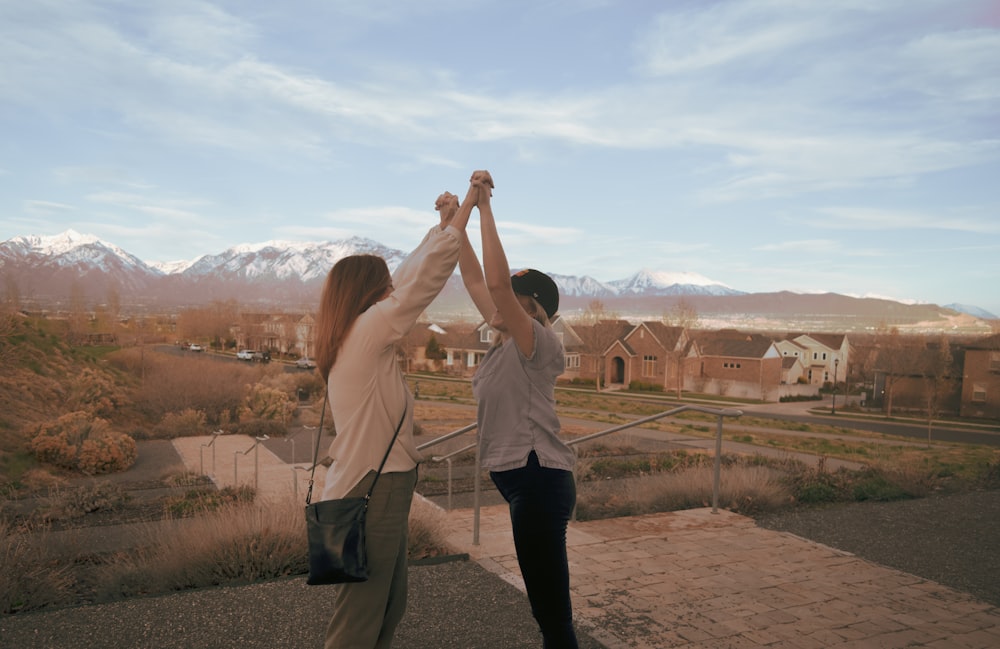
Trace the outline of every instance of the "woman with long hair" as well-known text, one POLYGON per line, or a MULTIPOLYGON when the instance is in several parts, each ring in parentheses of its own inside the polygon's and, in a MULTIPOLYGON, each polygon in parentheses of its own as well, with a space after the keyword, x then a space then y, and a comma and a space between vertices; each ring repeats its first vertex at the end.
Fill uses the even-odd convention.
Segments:
POLYGON ((316 362, 325 381, 336 434, 328 452, 333 461, 326 473, 322 499, 365 496, 401 419, 403 423, 370 499, 366 523, 369 578, 366 582, 337 584, 334 610, 326 632, 326 649, 357 649, 388 648, 406 607, 408 519, 420 457, 413 438, 413 399, 398 363, 396 345, 408 332, 453 274, 469 217, 479 191, 472 184, 461 206, 455 196, 446 192, 438 197, 435 208, 441 213, 440 221, 391 276, 385 260, 375 255, 354 255, 339 260, 330 271, 324 285, 316 325, 316 362))
POLYGON ((555 410, 554 385, 565 367, 564 349, 549 322, 558 310, 559 294, 555 282, 543 272, 528 268, 512 276, 490 205, 492 178, 487 173, 480 176, 477 205, 480 213, 483 263, 482 269, 467 237, 463 241, 459 265, 464 284, 483 317, 499 337, 483 359, 473 378, 473 391, 478 403, 477 421, 482 464, 509 505, 515 548, 530 605, 547 649, 577 648, 573 623, 566 539, 567 526, 576 501, 573 451, 558 437, 560 422, 555 410))

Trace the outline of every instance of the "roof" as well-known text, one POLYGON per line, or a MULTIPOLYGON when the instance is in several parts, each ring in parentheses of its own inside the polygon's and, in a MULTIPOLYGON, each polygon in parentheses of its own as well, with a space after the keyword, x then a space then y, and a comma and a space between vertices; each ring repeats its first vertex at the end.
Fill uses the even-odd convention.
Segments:
POLYGON ((751 333, 743 333, 733 330, 724 330, 717 332, 700 332, 696 341, 701 356, 710 356, 736 358, 759 359, 764 358, 767 353, 774 345, 771 339, 763 335, 751 333))
MULTIPOLYGON (((678 342, 685 331, 685 327, 674 326, 670 326, 658 321, 643 321, 639 327, 645 327, 666 350, 674 350, 677 346, 678 342)), ((626 335, 630 336, 638 327, 636 327, 626 335)))
POLYGON ((983 350, 1000 351, 1000 334, 995 334, 976 341, 966 346, 966 349, 973 350, 983 350))

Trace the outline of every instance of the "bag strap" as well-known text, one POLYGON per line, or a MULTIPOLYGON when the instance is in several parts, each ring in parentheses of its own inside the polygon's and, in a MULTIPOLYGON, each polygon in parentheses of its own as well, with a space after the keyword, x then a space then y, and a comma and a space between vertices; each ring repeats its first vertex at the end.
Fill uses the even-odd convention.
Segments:
MULTIPOLYGON (((306 499, 306 505, 310 505, 313 488, 315 472, 318 461, 318 454, 323 428, 323 422, 327 408, 329 393, 328 387, 326 388, 322 411, 314 449, 314 453, 306 499)), ((404 421, 407 413, 407 407, 404 407, 404 411, 395 430, 393 437, 384 455, 375 478, 365 497, 366 501, 370 498, 379 477, 386 463, 392 448, 395 443, 404 421)))

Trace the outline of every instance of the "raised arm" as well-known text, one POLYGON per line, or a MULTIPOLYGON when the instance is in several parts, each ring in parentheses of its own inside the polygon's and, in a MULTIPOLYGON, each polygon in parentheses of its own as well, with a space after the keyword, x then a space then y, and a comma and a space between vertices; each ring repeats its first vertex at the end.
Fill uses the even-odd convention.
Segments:
POLYGON ((487 172, 477 172, 478 176, 474 175, 473 181, 480 184, 477 206, 480 213, 480 225, 482 237, 483 263, 487 288, 491 298, 503 321, 508 333, 525 356, 531 357, 534 351, 534 331, 531 317, 521 304, 512 288, 510 268, 499 236, 491 206, 490 200, 493 181, 487 172))
POLYGON ((467 233, 463 233, 463 238, 459 258, 459 267, 463 282, 469 295, 483 319, 489 323, 497 309, 488 290, 481 266, 469 239, 467 233))

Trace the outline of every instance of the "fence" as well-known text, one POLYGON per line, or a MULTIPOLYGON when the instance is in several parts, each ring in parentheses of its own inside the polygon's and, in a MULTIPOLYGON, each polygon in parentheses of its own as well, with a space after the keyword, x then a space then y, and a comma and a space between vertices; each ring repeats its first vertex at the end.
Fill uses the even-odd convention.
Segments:
MULTIPOLYGON (((687 411, 695 411, 717 416, 717 423, 715 445, 713 485, 712 512, 718 514, 718 502, 721 472, 723 421, 725 417, 742 417, 742 411, 733 409, 719 409, 686 404, 675 408, 581 437, 570 440, 566 443, 575 450, 580 444, 631 428, 672 416, 687 411)), ((473 506, 474 511, 473 534, 473 545, 479 545, 481 476, 481 464, 478 444, 472 443, 444 456, 434 457, 434 461, 448 461, 448 497, 450 509, 452 490, 452 458, 469 450, 475 450, 475 460, 473 506)), ((418 450, 423 451, 476 429, 478 424, 471 424, 418 446, 418 450)))

